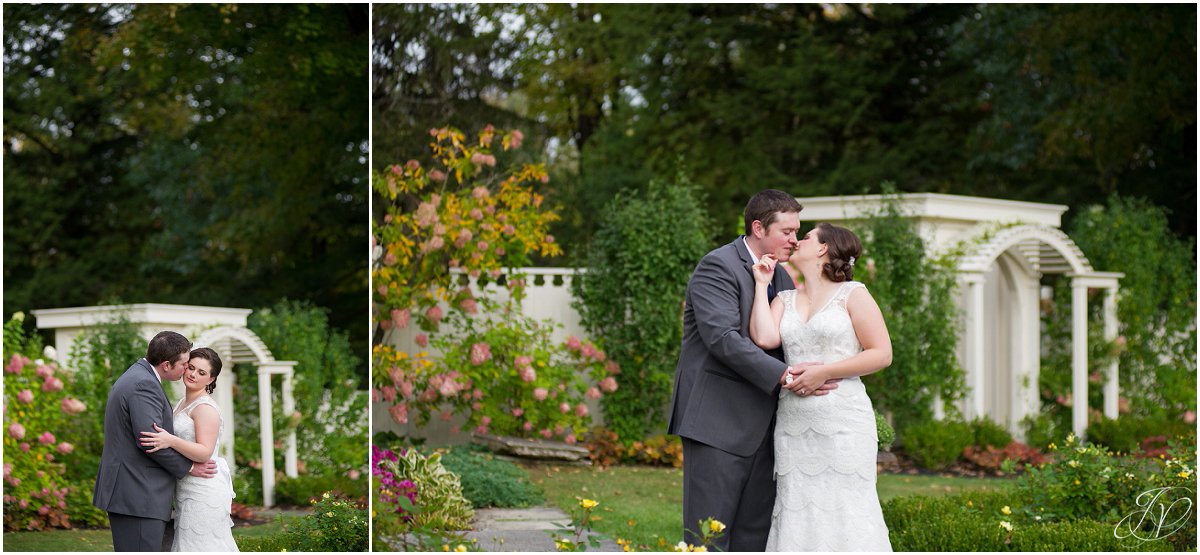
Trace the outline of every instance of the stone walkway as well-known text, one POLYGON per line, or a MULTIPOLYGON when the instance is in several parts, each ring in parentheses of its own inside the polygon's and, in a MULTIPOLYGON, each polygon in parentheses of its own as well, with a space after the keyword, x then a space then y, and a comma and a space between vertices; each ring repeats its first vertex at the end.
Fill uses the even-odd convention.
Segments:
MULTIPOLYGON (((478 540, 479 547, 485 551, 500 552, 550 552, 557 551, 551 535, 556 532, 565 536, 568 532, 555 524, 568 526, 571 518, 558 508, 545 506, 520 509, 476 509, 472 530, 466 537, 478 540)), ((613 540, 597 535, 601 541, 599 548, 588 547, 588 551, 619 552, 623 550, 613 540)))

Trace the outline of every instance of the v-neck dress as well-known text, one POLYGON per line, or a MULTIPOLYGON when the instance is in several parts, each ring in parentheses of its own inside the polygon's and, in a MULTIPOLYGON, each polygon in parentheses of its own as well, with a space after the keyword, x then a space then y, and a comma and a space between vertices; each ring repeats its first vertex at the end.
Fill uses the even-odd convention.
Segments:
MULTIPOLYGON (((775 470, 777 492, 766 551, 892 551, 876 490, 877 429, 872 405, 861 379, 845 378, 829 395, 801 397, 786 390, 781 390, 774 433, 775 470)), ((808 362, 832 363, 852 357, 863 350, 846 309, 846 302, 851 292, 865 286, 859 282, 844 282, 825 305, 819 308, 805 321, 795 309, 795 291, 780 292, 785 308, 780 324, 780 333, 786 362, 790 365, 808 362)))

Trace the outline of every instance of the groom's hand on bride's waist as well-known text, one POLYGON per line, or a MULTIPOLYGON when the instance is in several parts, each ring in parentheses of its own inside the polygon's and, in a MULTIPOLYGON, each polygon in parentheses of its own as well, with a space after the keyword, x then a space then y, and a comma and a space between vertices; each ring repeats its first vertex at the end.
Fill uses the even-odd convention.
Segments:
POLYGON ((209 460, 202 463, 197 462, 193 462, 191 469, 189 472, 190 475, 201 478, 212 478, 216 476, 217 472, 217 463, 213 460, 209 460))

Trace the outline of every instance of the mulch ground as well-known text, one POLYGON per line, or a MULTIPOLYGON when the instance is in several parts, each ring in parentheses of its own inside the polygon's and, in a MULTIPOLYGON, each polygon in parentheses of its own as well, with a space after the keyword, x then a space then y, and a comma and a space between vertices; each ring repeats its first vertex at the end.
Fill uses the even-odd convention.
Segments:
POLYGON ((981 478, 988 477, 1011 477, 1011 474, 1007 474, 997 469, 984 468, 966 461, 959 461, 952 464, 943 469, 937 471, 921 468, 909 457, 902 452, 895 452, 896 462, 883 468, 882 472, 890 474, 955 477, 981 478))

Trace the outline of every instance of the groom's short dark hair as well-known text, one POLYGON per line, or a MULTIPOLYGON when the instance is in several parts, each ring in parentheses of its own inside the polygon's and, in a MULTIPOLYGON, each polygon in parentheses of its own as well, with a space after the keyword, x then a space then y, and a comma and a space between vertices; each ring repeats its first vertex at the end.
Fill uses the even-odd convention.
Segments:
POLYGON ((179 355, 188 353, 193 344, 181 334, 171 331, 163 331, 155 335, 148 344, 146 359, 153 367, 165 361, 175 362, 179 355))
POLYGON ((780 190, 768 189, 755 194, 749 201, 744 211, 745 224, 744 231, 747 236, 752 234, 752 223, 756 220, 760 221, 765 229, 775 221, 777 214, 782 213, 794 212, 799 213, 804 207, 791 195, 780 190))

